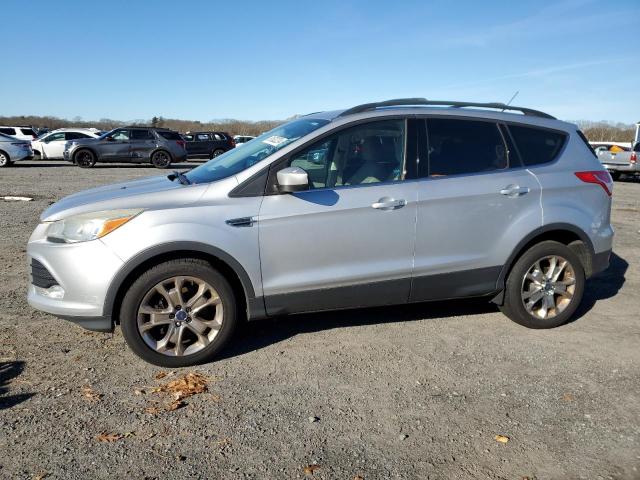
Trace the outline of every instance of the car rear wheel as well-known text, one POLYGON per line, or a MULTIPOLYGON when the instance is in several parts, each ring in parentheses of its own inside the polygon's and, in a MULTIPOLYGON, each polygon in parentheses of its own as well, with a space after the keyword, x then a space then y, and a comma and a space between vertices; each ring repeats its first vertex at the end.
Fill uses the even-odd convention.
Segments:
POLYGON ((2 151, 0 151, 0 168, 3 168, 11 166, 12 162, 8 154, 2 151))
POLYGON ((221 149, 218 149, 214 150, 211 156, 211 158, 214 158, 225 153, 225 150, 221 149))
POLYGON ((81 168, 90 168, 94 166, 96 162, 96 157, 94 153, 89 150, 84 149, 77 152, 74 157, 74 162, 81 168))
POLYGON ((512 320, 526 327, 537 329, 553 328, 565 324, 575 312, 581 301, 584 293, 585 275, 581 261, 575 253, 566 245, 553 241, 544 241, 532 247, 521 256, 510 271, 506 283, 504 304, 501 308, 502 312, 512 320))
POLYGON ((154 153, 151 158, 151 163, 157 168, 163 169, 169 167, 172 161, 171 157, 169 153, 161 150, 154 153))
POLYGON ((136 354, 150 363, 168 368, 191 366, 211 360, 223 347, 232 335, 237 323, 235 297, 227 280, 203 260, 186 258, 169 261, 158 265, 143 273, 131 286, 125 295, 121 306, 120 319, 123 335, 127 343, 136 354))

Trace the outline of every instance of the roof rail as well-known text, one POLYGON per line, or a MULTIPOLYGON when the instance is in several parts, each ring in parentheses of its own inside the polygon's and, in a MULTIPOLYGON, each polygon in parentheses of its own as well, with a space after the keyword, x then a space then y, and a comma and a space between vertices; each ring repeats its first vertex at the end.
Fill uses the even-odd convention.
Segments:
POLYGON ((502 111, 507 110, 514 111, 518 111, 528 116, 533 116, 543 118, 554 119, 556 118, 544 112, 527 108, 508 105, 496 102, 487 103, 469 102, 428 100, 424 98, 406 98, 404 99, 396 99, 359 105, 346 110, 339 115, 340 117, 384 107, 403 106, 445 106, 457 108, 472 107, 498 109, 502 111))

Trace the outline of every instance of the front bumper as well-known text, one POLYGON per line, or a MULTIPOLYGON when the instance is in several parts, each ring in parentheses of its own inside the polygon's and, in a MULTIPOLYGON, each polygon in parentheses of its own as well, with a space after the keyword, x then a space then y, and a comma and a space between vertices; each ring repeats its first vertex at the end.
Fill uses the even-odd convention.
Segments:
POLYGON ((35 230, 27 246, 27 256, 31 271, 27 299, 29 304, 36 309, 73 321, 89 329, 104 331, 112 330, 113 324, 112 319, 103 314, 106 293, 112 280, 124 263, 100 240, 70 244, 48 242, 45 237, 46 225, 41 224, 35 230), (56 284, 52 287, 37 286, 43 267, 56 284), (31 266, 33 260, 39 262, 40 266, 31 266), (57 289, 58 295, 52 294, 52 288, 57 289), (62 289, 62 297, 58 299, 60 289, 62 289))

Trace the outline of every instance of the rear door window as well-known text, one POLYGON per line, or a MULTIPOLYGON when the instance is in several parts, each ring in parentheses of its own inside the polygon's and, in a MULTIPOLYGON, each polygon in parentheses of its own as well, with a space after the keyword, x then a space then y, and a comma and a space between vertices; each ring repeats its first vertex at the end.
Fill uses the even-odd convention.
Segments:
POLYGON ((420 176, 440 177, 445 176, 478 173, 506 169, 509 165, 507 148, 496 123, 467 120, 428 118, 427 123, 427 140, 428 164, 421 162, 420 176))
POLYGON ((198 142, 199 141, 209 141, 210 139, 209 135, 207 134, 197 134, 196 138, 198 142))
POLYGON ((524 166, 531 166, 549 163, 555 160, 565 144, 566 138, 566 134, 559 132, 546 129, 525 126, 509 125, 509 130, 513 137, 524 166))
POLYGON ((16 132, 14 128, 0 128, 0 133, 1 133, 12 136, 16 134, 16 132))
POLYGON ((153 134, 148 130, 137 130, 135 129, 131 131, 131 139, 134 140, 153 140, 154 138, 153 134))

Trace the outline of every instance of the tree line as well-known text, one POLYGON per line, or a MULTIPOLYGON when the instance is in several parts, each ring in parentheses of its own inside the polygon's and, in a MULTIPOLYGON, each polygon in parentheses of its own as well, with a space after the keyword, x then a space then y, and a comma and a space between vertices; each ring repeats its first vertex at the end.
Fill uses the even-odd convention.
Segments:
MULTIPOLYGON (((149 120, 138 120, 127 122, 106 118, 95 121, 86 121, 79 117, 71 119, 66 119, 50 116, 0 116, 0 125, 30 125, 40 128, 45 127, 51 129, 70 127, 83 127, 107 130, 126 125, 147 126, 169 128, 184 133, 188 131, 224 131, 234 135, 249 135, 256 136, 283 123, 283 120, 248 121, 232 119, 214 120, 206 122, 165 118, 161 116, 155 116, 149 120)), ((635 125, 617 122, 599 121, 576 121, 590 141, 608 141, 629 142, 633 141, 635 133, 635 125)))

